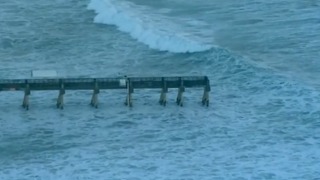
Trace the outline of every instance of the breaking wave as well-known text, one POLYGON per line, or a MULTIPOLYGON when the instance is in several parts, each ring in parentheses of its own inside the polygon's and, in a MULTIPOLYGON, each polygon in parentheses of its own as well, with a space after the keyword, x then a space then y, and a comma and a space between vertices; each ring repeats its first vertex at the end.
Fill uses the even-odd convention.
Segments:
POLYGON ((156 49, 162 51, 167 51, 176 53, 197 52, 209 50, 213 46, 204 44, 194 39, 197 37, 192 37, 191 33, 182 30, 177 24, 172 22, 169 18, 158 14, 151 14, 150 9, 127 2, 108 0, 91 0, 87 8, 90 10, 94 10, 97 15, 94 19, 94 23, 100 23, 117 26, 118 29, 123 32, 129 33, 131 37, 153 49, 156 49))

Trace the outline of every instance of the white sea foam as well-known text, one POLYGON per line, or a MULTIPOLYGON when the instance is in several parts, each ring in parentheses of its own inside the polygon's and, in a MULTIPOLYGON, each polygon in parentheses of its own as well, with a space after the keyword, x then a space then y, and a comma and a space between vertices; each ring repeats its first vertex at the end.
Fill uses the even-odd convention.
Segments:
POLYGON ((127 2, 118 2, 111 0, 92 0, 88 6, 88 9, 93 10, 98 14, 94 19, 94 22, 98 23, 102 23, 112 25, 116 25, 120 31, 128 33, 135 39, 145 44, 151 48, 156 49, 162 51, 166 51, 178 53, 191 52, 195 52, 204 51, 210 49, 212 46, 198 41, 189 33, 180 28, 175 24, 165 17, 158 14, 151 14, 149 9, 148 11, 143 7, 138 6, 127 2))

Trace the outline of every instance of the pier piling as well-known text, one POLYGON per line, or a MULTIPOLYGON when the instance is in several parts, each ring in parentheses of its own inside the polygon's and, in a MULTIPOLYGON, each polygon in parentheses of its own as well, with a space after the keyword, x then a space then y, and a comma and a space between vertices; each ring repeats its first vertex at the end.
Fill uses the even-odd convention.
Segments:
POLYGON ((177 96, 176 103, 177 105, 182 107, 183 105, 183 92, 185 92, 184 82, 183 82, 182 78, 179 78, 180 84, 180 86, 178 90, 178 94, 177 96))
POLYGON ((160 96, 160 100, 159 101, 160 105, 166 106, 167 98, 167 96, 166 95, 168 91, 167 84, 164 79, 163 77, 162 79, 162 87, 160 96))
POLYGON ((209 104, 209 93, 211 89, 210 86, 208 78, 206 78, 206 84, 204 88, 204 91, 202 100, 202 104, 203 106, 207 106, 208 108, 209 104))
POLYGON ((202 105, 203 105, 208 107, 209 105, 209 94, 208 87, 205 87, 204 90, 202 101, 202 105))
POLYGON ((63 109, 64 107, 64 96, 65 92, 64 85, 62 81, 62 79, 60 82, 60 86, 59 95, 58 95, 56 107, 60 109, 63 109))
POLYGON ((183 105, 183 93, 185 90, 185 88, 183 87, 179 87, 178 91, 177 100, 176 98, 176 103, 177 105, 182 107, 183 105))
POLYGON ((132 93, 134 92, 133 89, 132 83, 129 77, 128 79, 127 77, 126 81, 127 91, 127 95, 125 103, 125 105, 131 107, 133 106, 132 101, 132 93))
POLYGON ((31 93, 30 88, 30 84, 29 86, 27 79, 25 82, 26 86, 25 84, 24 96, 22 106, 24 108, 27 110, 29 110, 29 97, 31 93))
POLYGON ((92 106, 96 108, 98 108, 98 95, 100 91, 99 88, 98 84, 95 78, 94 80, 94 85, 93 94, 91 100, 91 104, 90 102, 91 106, 92 106))

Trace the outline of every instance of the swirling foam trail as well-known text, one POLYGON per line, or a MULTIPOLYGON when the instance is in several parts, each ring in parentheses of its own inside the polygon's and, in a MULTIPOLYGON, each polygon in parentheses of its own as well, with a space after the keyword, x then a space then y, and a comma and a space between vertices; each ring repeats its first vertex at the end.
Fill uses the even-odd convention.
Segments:
POLYGON ((195 52, 204 51, 209 49, 213 47, 205 44, 198 42, 192 37, 188 34, 177 29, 176 25, 170 23, 170 21, 164 17, 159 15, 160 14, 154 15, 150 14, 150 9, 147 14, 145 8, 128 2, 115 1, 113 0, 91 0, 88 6, 88 10, 94 10, 98 15, 94 18, 94 22, 98 23, 102 23, 112 25, 116 25, 120 31, 128 33, 135 39, 149 46, 150 48, 155 49, 162 51, 166 51, 178 53, 195 52))

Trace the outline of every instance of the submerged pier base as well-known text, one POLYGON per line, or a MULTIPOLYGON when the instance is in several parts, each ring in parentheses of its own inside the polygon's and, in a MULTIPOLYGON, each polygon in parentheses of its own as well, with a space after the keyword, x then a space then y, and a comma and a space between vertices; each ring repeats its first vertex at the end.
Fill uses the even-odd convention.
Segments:
POLYGON ((204 87, 204 91, 202 99, 202 104, 203 106, 207 106, 208 108, 209 104, 209 93, 211 90, 208 78, 206 78, 206 86, 204 87))
POLYGON ((125 105, 131 107, 133 106, 132 101, 132 93, 134 92, 131 80, 130 80, 128 77, 126 81, 127 87, 127 96, 126 98, 125 105))
POLYGON ((209 92, 205 91, 203 95, 202 101, 202 105, 203 105, 208 107, 209 105, 209 92))
POLYGON ((24 96, 22 106, 24 108, 27 110, 29 110, 29 97, 31 93, 29 84, 26 84, 26 86, 24 92, 24 96))
POLYGON ((93 93, 91 100, 90 106, 91 105, 93 107, 98 108, 98 94, 100 93, 100 89, 99 89, 98 84, 95 79, 95 83, 93 93))
POLYGON ((132 93, 129 93, 126 98, 125 105, 131 107, 133 106, 132 101, 132 93))
POLYGON ((60 88, 59 93, 57 100, 56 107, 60 109, 63 109, 64 107, 64 96, 65 92, 64 85, 61 80, 60 84, 60 88))
POLYGON ((166 106, 167 100, 167 90, 166 89, 162 89, 161 91, 159 103, 160 103, 160 105, 166 106))
POLYGON ((180 87, 179 88, 177 97, 176 102, 177 105, 182 107, 183 105, 183 93, 185 90, 186 89, 182 86, 180 87))
POLYGON ((160 105, 166 106, 167 100, 167 93, 168 91, 167 84, 164 80, 164 78, 162 78, 162 88, 160 96, 160 100, 159 101, 160 105))
POLYGON ((184 82, 181 77, 180 79, 179 77, 180 86, 178 90, 178 94, 176 99, 176 103, 177 105, 182 107, 183 105, 183 92, 185 92, 184 82))

